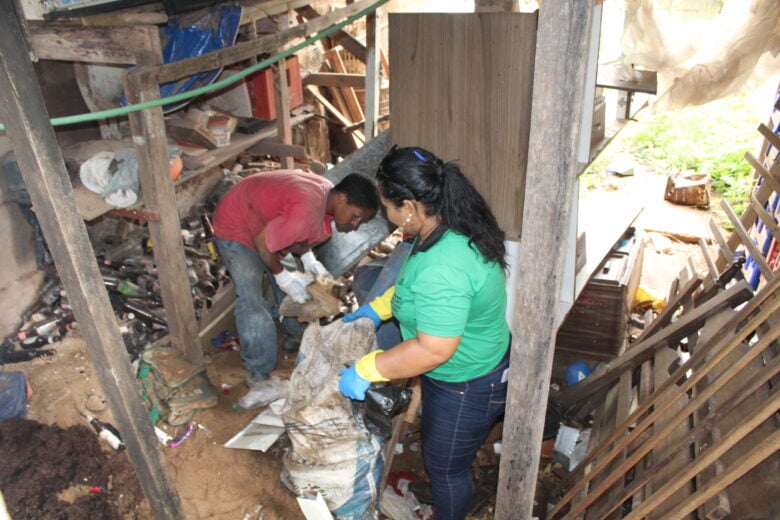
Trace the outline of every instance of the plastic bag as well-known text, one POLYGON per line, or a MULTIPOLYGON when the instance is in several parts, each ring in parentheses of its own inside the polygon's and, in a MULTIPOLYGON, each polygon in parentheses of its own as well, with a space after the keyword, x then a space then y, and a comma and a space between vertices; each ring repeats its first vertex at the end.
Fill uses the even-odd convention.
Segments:
POLYGON ((320 491, 333 515, 338 519, 372 519, 377 517, 378 486, 383 466, 381 437, 371 433, 362 422, 362 414, 353 414, 351 401, 340 394, 337 387, 340 369, 376 347, 374 325, 366 319, 348 323, 338 321, 323 327, 313 322, 305 331, 299 353, 299 362, 292 375, 288 392, 288 405, 282 416, 292 447, 285 456, 281 478, 283 483, 295 493, 302 496, 306 491, 320 491))

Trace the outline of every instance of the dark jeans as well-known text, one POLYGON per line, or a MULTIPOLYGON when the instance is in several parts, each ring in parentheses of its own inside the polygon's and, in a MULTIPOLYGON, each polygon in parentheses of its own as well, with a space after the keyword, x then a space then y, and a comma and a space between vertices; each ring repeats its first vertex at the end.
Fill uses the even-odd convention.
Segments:
POLYGON ((430 480, 434 498, 434 512, 436 520, 455 520, 464 519, 468 511, 472 490, 471 465, 477 452, 496 420, 504 413, 508 383, 502 381, 503 372, 509 365, 509 350, 507 354, 493 371, 477 379, 461 383, 448 383, 422 376, 422 405, 421 428, 424 463, 430 480))
MULTIPOLYGON (((238 242, 216 238, 215 243, 235 285, 237 293, 237 299, 234 313, 241 346, 241 356, 246 368, 248 380, 258 382, 268 378, 268 374, 277 366, 277 336, 275 310, 285 295, 276 283, 274 277, 268 273, 274 301, 273 306, 267 302, 262 293, 263 278, 268 270, 256 251, 238 242)), ((290 318, 285 318, 283 328, 288 335, 301 335, 305 326, 290 318)))

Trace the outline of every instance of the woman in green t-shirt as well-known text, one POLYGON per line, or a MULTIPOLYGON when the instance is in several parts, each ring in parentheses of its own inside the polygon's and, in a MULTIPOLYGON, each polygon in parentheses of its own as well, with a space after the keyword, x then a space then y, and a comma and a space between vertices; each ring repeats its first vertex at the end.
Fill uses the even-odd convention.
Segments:
POLYGON ((403 341, 391 349, 373 351, 342 372, 338 389, 348 397, 362 401, 371 382, 401 379, 421 375, 423 403, 421 421, 424 463, 431 482, 436 520, 465 519, 472 490, 471 465, 478 449, 497 418, 503 414, 505 407, 510 334, 506 319, 506 291, 504 234, 484 199, 466 178, 455 162, 443 162, 427 150, 411 147, 394 149, 384 158, 376 175, 381 199, 389 220, 416 239, 394 285, 387 293, 345 317, 344 322, 367 316, 377 324, 393 316, 399 321, 403 341))

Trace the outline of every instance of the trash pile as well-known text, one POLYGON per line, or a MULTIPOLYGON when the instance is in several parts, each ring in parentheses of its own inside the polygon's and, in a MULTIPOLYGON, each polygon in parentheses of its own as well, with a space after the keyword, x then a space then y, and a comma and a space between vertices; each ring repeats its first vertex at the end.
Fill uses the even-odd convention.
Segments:
MULTIPOLYGON (((152 255, 153 246, 145 227, 140 227, 121 239, 108 236, 96 247, 98 267, 117 318, 126 349, 132 361, 138 358, 144 349, 167 334, 167 323, 161 296, 156 264, 152 255)), ((21 317, 22 327, 5 338, 0 346, 0 364, 20 362, 55 353, 54 346, 77 326, 67 295, 56 272, 44 281, 39 298, 21 317)), ((218 257, 208 211, 202 206, 194 209, 190 216, 182 220, 182 237, 193 300, 197 315, 210 308, 217 291, 231 283, 224 266, 218 257)))

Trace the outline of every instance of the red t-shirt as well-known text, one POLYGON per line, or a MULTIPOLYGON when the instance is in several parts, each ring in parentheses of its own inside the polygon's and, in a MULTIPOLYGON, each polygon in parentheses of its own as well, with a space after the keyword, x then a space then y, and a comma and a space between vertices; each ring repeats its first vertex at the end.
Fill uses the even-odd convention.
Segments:
POLYGON ((219 238, 237 241, 255 250, 253 239, 261 231, 266 230, 265 239, 268 250, 272 252, 293 252, 299 254, 329 239, 332 233, 331 225, 332 217, 325 214, 328 195, 333 186, 332 182, 321 176, 295 170, 277 170, 254 174, 243 179, 228 191, 218 205, 213 215, 214 234, 219 238))

